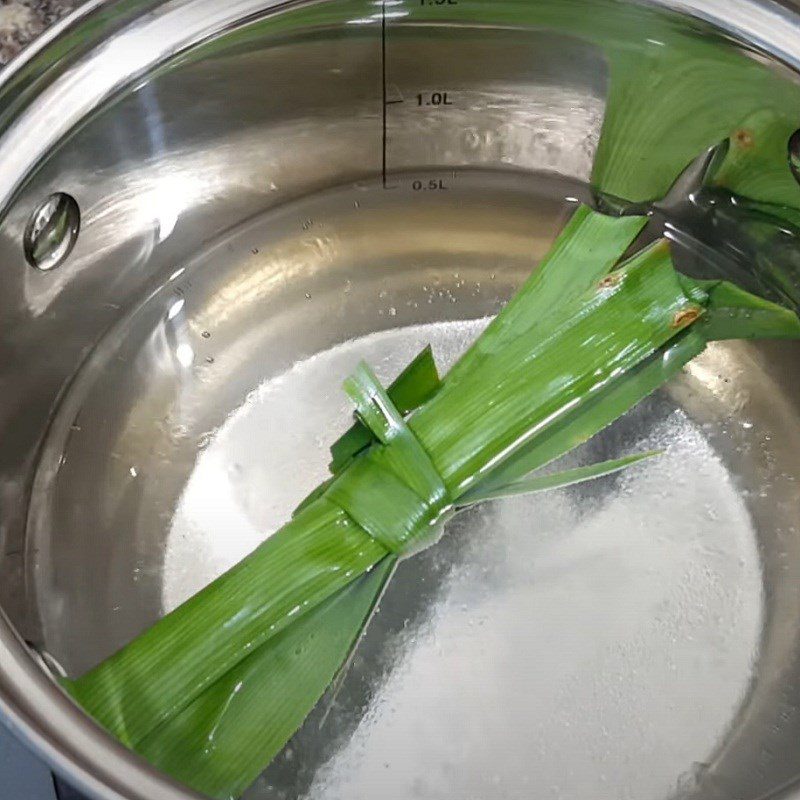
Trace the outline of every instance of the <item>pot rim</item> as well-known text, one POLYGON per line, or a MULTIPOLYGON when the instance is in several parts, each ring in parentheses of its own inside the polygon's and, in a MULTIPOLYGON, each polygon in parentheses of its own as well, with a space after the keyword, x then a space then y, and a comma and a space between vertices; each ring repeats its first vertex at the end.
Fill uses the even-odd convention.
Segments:
MULTIPOLYGON (((51 28, 0 73, 0 217, 12 201, 29 173, 70 130, 102 103, 152 67, 222 31, 277 10, 303 4, 306 0, 159 0, 90 0, 51 28), (71 43, 67 52, 58 52, 65 42, 71 43), (54 114, 57 108, 68 108, 68 113, 54 114)), ((39 665, 0 608, 0 716, 12 732, 77 789, 98 800, 202 800, 202 796, 166 776, 110 736, 83 712, 39 665)), ((765 52, 800 73, 800 8, 791 0, 631 0, 637 3, 664 8, 705 22, 765 52)), ((800 780, 770 796, 771 800, 800 800, 800 780)))

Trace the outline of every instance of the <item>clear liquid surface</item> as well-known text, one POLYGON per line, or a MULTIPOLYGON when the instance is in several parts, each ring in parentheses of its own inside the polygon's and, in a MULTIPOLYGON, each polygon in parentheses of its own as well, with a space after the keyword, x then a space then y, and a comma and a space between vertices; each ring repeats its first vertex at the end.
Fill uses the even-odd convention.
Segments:
MULTIPOLYGON (((439 545, 401 565, 336 696, 326 698, 246 797, 250 800, 515 798, 681 798, 715 779, 714 768, 780 654, 772 633, 794 602, 774 589, 782 565, 762 558, 793 547, 779 538, 792 530, 798 411, 782 376, 789 350, 714 345, 678 379, 567 459, 572 466, 655 448, 665 454, 620 475, 554 493, 488 504, 456 519, 439 545)), ((329 446, 352 420, 340 383, 362 357, 388 382, 429 342, 444 372, 530 272, 587 190, 579 184, 511 172, 449 171, 437 176, 448 188, 417 192, 413 183, 431 176, 405 175, 394 192, 372 183, 324 191, 239 226, 173 270, 92 353, 59 409, 42 453, 30 510, 31 588, 39 604, 45 647, 71 675, 81 674, 247 554, 286 521, 295 505, 326 476, 329 446)))
MULTIPOLYGON (((489 504, 455 523, 445 545, 403 565, 323 725, 317 713, 250 796, 367 800, 377 793, 388 799, 459 797, 595 797, 598 785, 613 797, 656 798, 666 796, 693 762, 712 753, 746 695, 759 645, 762 596, 761 575, 752 521, 726 470, 699 428, 664 401, 646 405, 647 425, 622 424, 614 435, 628 438, 626 451, 665 447, 664 456, 623 476, 571 490, 489 504)), ((173 519, 165 560, 164 606, 176 605, 246 553, 286 519, 305 492, 325 478, 325 443, 334 440, 349 412, 338 383, 363 357, 389 380, 429 342, 445 369, 484 326, 481 321, 441 323, 393 330, 352 341, 304 360, 260 387, 231 416, 200 455, 173 519)), ((613 449, 613 441, 604 436, 592 447, 613 449)))

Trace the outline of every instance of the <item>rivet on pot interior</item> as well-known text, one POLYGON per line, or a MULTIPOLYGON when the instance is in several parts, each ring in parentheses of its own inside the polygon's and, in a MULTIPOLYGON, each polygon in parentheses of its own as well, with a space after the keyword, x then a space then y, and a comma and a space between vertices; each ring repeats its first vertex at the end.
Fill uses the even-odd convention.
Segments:
POLYGON ((33 267, 42 271, 50 271, 61 265, 70 254, 77 240, 80 228, 80 210, 76 201, 71 195, 61 192, 50 194, 32 213, 26 226, 23 243, 26 260, 33 267))

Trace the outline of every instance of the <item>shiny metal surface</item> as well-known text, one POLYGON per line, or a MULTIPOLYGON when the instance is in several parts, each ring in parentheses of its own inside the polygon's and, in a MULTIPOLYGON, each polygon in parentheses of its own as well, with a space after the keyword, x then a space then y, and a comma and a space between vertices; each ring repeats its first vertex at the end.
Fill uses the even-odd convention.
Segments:
MULTIPOLYGON (((367 0, 329 0, 309 25, 306 2, 118 2, 89 4, 5 76, 0 87, 0 321, 0 708, 11 725, 72 781, 98 799, 146 800, 192 797, 112 742, 65 699, 19 638, 46 649, 72 674, 86 668, 245 552, 324 464, 324 442, 314 442, 300 480, 291 480, 267 503, 256 494, 277 476, 255 458, 234 459, 270 420, 268 404, 235 434, 226 434, 270 381, 331 348, 381 332, 389 372, 421 325, 433 325, 444 349, 458 346, 453 326, 493 314, 545 249, 586 185, 602 122, 609 75, 598 49, 560 31, 393 18, 389 99, 447 90, 459 99, 452 112, 422 116, 411 103, 393 109, 386 134, 393 191, 382 190, 380 16, 367 0), (61 190, 75 197, 82 212, 81 233, 68 260, 50 273, 26 265, 22 241, 31 213, 46 197, 61 190), (225 485, 213 465, 242 466, 232 507, 201 502, 225 485), (250 533, 232 522, 231 508, 244 510, 250 533), (215 518, 227 535, 221 546, 213 539, 215 518), (261 25, 262 16, 279 11, 278 25, 261 25)), ((659 573, 648 583, 651 552, 618 550, 641 608, 663 605, 665 643, 647 639, 634 657, 606 663, 610 675, 626 666, 648 675, 638 701, 612 716, 611 729, 637 719, 641 753, 623 736, 609 750, 568 759, 569 729, 597 699, 576 666, 572 693, 542 723, 539 757, 515 751, 512 740, 534 735, 516 719, 493 737, 513 759, 501 772, 519 780, 479 794, 515 797, 548 768, 578 777, 541 795, 604 796, 597 760, 612 763, 613 796, 756 800, 793 781, 800 772, 800 546, 796 527, 800 442, 797 350, 790 345, 714 347, 677 385, 594 446, 602 448, 645 439, 674 412, 684 415, 667 436, 712 501, 710 509, 677 480, 667 497, 651 496, 663 520, 684 522, 658 553, 659 573), (700 537, 690 528, 697 513, 705 515, 700 537), (650 702, 659 681, 664 707, 650 702)), ((487 555, 465 547, 489 525, 512 537, 541 507, 524 508, 501 519, 474 518, 453 536, 445 557, 470 579, 461 586, 432 561, 403 576, 341 698, 334 735, 304 733, 253 791, 253 798, 361 796, 383 756, 380 745, 421 722, 407 711, 399 724, 373 713, 372 755, 353 767, 363 723, 358 702, 406 699, 391 646, 408 620, 429 652, 442 641, 472 642, 469 627, 453 621, 481 599, 466 590, 487 555), (424 627, 424 611, 407 603, 425 585, 445 627, 424 627), (336 767, 361 784, 330 782, 336 767)), ((786 5, 750 0, 640 3, 679 10, 773 54, 777 81, 800 64, 800 18, 786 5)), ((581 584, 604 577, 605 589, 583 596, 585 616, 557 617, 558 595, 532 594, 501 563, 491 583, 546 611, 555 628, 496 628, 509 638, 551 639, 548 668, 532 675, 547 686, 576 635, 620 618, 628 596, 594 569, 570 573, 581 584)), ((541 584, 585 551, 531 552, 541 584)), ((620 485, 612 484, 590 502, 627 525, 620 485)), ((395 783, 399 796, 440 796, 410 778, 395 783)), ((441 715, 463 708, 465 727, 479 711, 456 694, 441 715)), ((407 642, 408 675, 421 682, 426 674, 407 642)), ((323 368, 319 391, 334 392, 333 366, 323 368)), ((580 527, 566 500, 563 531, 580 527)), ((531 665, 539 648, 532 646, 516 656, 531 665)), ((514 676, 501 670, 492 679, 505 686, 514 676)), ((612 628, 608 647, 627 634, 612 628)), ((507 694, 496 705, 513 716, 507 694)), ((673 461, 661 482, 680 471, 673 461)), ((617 695, 601 680, 605 700, 617 695)))

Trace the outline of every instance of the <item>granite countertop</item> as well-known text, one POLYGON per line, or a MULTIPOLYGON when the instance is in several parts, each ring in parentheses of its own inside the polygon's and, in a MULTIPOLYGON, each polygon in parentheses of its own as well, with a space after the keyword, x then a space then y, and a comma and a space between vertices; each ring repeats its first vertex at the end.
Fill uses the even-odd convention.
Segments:
POLYGON ((86 0, 0 0, 0 65, 6 64, 49 26, 80 5, 86 0))

